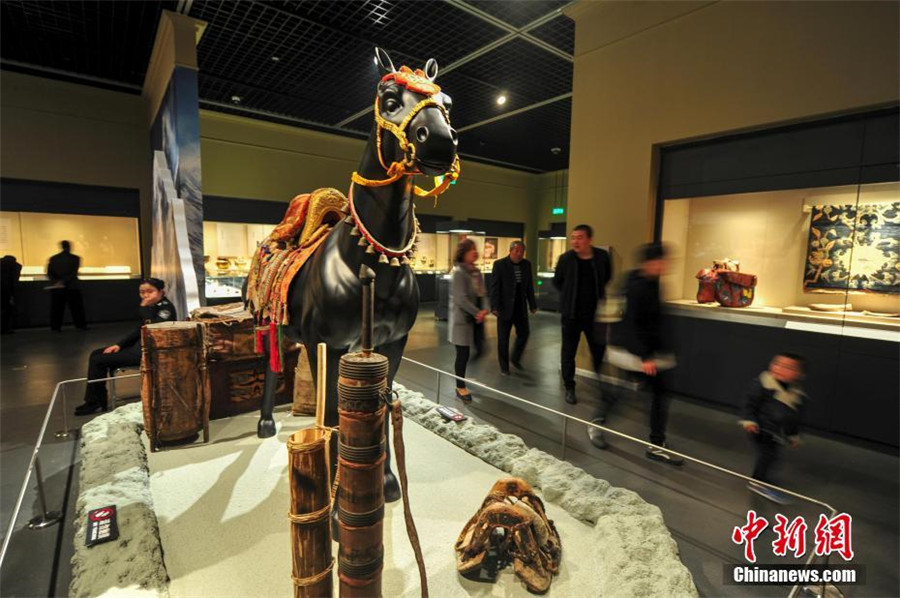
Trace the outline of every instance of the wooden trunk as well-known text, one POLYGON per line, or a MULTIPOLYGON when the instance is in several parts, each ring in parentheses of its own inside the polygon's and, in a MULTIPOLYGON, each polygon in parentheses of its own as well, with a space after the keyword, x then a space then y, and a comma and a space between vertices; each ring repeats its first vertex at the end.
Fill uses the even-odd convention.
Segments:
POLYGON ((182 441, 194 436, 202 430, 204 434, 204 443, 209 441, 209 380, 204 347, 202 327, 192 322, 163 322, 142 327, 142 400, 145 426, 150 442, 151 450, 156 452, 162 443, 182 441))
MULTIPOLYGON (((204 329, 204 340, 210 374, 210 419, 219 419, 253 411, 259 410, 264 387, 267 364, 264 356, 255 352, 254 322, 249 312, 230 309, 224 313, 209 311, 194 314, 204 329)), ((294 394, 294 370, 298 361, 300 345, 284 338, 282 345, 282 353, 284 360, 284 371, 277 375, 275 405, 291 402, 294 394)))
POLYGON ((295 598, 331 598, 333 589, 332 571, 333 567, 331 528, 331 491, 328 446, 329 435, 319 428, 311 427, 294 432, 288 442, 289 462, 290 511, 294 593, 295 598))

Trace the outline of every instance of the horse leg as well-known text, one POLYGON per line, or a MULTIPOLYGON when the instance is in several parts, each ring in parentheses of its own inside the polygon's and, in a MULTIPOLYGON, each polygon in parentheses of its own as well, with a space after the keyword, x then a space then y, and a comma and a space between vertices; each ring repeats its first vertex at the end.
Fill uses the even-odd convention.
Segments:
MULTIPOLYGON (((385 502, 393 502, 401 499, 401 494, 399 482, 391 469, 390 415, 389 413, 385 419, 385 439, 386 457, 384 465, 384 490, 385 502)), ((403 338, 378 348, 378 352, 388 357, 390 364, 388 378, 388 389, 391 390, 394 378, 399 368, 407 339, 407 335, 403 338)))
POLYGON ((273 417, 274 406, 278 375, 272 370, 269 364, 269 354, 268 343, 264 343, 264 357, 266 365, 265 381, 263 395, 260 408, 260 418, 258 422, 257 435, 260 438, 267 438, 276 435, 276 426, 273 417))

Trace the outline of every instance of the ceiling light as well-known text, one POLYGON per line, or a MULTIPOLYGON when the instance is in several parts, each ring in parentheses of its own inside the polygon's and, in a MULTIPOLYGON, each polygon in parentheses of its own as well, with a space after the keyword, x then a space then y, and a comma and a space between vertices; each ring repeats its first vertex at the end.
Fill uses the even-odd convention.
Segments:
POLYGON ((469 229, 451 229, 447 232, 453 233, 470 234, 474 232, 473 230, 469 229))
POLYGON ((271 56, 271 61, 274 62, 278 62, 280 61, 280 57, 278 56, 271 56))
POLYGON ((236 95, 232 95, 231 98, 231 102, 237 104, 241 103, 242 99, 241 96, 236 95))
POLYGON ((554 147, 550 149, 550 150, 552 154, 556 155, 560 154, 562 150, 561 149, 560 147, 554 147))
POLYGON ((497 104, 501 106, 505 104, 507 100, 507 97, 502 94, 498 96, 496 100, 497 104))

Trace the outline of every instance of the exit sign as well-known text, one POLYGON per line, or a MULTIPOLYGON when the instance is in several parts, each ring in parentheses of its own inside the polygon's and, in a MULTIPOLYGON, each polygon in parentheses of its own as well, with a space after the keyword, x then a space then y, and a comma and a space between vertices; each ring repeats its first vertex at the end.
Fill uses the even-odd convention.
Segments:
POLYGON ((556 207, 552 209, 552 215, 560 215, 564 214, 564 208, 560 207, 556 207))

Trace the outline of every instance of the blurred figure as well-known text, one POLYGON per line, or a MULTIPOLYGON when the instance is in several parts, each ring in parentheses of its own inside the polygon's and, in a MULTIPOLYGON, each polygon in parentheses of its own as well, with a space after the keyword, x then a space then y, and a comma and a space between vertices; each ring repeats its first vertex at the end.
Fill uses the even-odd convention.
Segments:
POLYGON ((13 332, 13 328, 15 309, 15 292, 21 273, 22 267, 13 255, 5 255, 0 260, 0 333, 5 334, 9 334, 13 332))
POLYGON ((50 258, 47 268, 47 274, 51 284, 51 329, 55 332, 60 332, 62 327, 65 309, 68 304, 76 328, 80 330, 86 330, 84 309, 78 274, 81 258, 71 252, 71 243, 65 240, 60 242, 62 251, 50 258))
MULTIPOLYGON (((90 355, 87 378, 93 380, 110 377, 117 368, 141 365, 141 329, 144 324, 177 320, 175 306, 165 296, 165 282, 159 279, 149 278, 141 282, 139 289, 140 301, 139 311, 141 322, 130 334, 114 345, 94 350, 90 355)), ((88 383, 85 390, 84 403, 75 409, 75 415, 87 415, 101 411, 106 411, 108 407, 107 387, 105 383, 88 383)))
POLYGON ((530 332, 528 310, 533 314, 537 311, 531 264, 524 256, 526 247, 520 239, 510 245, 509 255, 496 261, 493 265, 490 300, 493 315, 497 316, 498 332, 498 352, 501 374, 508 375, 510 363, 518 369, 522 369, 521 360, 530 332), (509 339, 513 325, 516 330, 516 339, 511 361, 509 353, 509 339))
POLYGON ((449 321, 449 341, 456 346, 455 374, 459 377, 456 382, 456 396, 465 402, 470 402, 472 397, 463 380, 459 379, 465 377, 467 365, 472 347, 475 351, 474 359, 480 357, 483 351, 484 335, 484 319, 489 310, 483 308, 485 296, 484 280, 481 272, 475 265, 478 258, 478 251, 472 239, 465 239, 459 243, 455 253, 450 296, 449 321))
MULTIPOLYGON (((806 396, 800 385, 805 374, 804 358, 790 353, 780 353, 773 358, 768 369, 751 382, 746 393, 745 402, 740 423, 756 442, 757 458, 752 479, 772 484, 771 472, 780 455, 780 447, 784 445, 794 447, 799 444, 799 423, 806 396)), ((786 495, 776 490, 751 481, 748 485, 748 489, 776 503, 785 504, 789 501, 786 495)))
POLYGON ((560 306, 562 330, 561 371, 566 391, 565 399, 568 404, 576 404, 575 385, 575 358, 581 335, 584 334, 591 352, 594 370, 599 371, 605 352, 605 325, 595 325, 595 315, 598 301, 605 298, 605 288, 612 276, 612 269, 609 255, 605 250, 593 246, 593 231, 589 225, 582 224, 574 227, 570 236, 571 249, 559 257, 552 282, 560 294, 560 306))
MULTIPOLYGON (((666 428, 668 413, 668 400, 663 391, 660 373, 675 366, 674 356, 669 352, 664 332, 664 317, 660 300, 660 277, 665 273, 667 265, 664 246, 657 244, 647 244, 640 249, 640 266, 627 274, 624 293, 626 304, 622 320, 613 325, 608 357, 611 364, 636 374, 639 380, 650 387, 652 395, 650 414, 650 440, 652 444, 647 449, 646 457, 673 465, 682 465, 683 459, 663 450, 666 445, 666 428)), ((593 423, 604 424, 616 398, 607 392, 602 399, 598 415, 594 418, 593 423)), ((593 445, 605 449, 607 445, 599 430, 589 427, 589 435, 593 445)))

